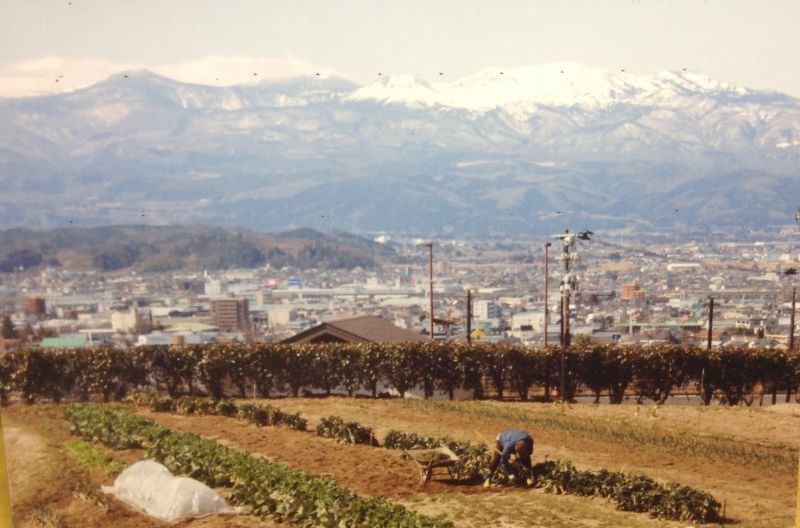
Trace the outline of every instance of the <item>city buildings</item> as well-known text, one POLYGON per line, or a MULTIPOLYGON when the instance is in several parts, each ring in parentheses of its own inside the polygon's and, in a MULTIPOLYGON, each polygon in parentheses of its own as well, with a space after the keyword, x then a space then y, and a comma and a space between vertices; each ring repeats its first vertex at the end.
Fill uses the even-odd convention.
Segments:
MULTIPOLYGON (((123 347, 152 344, 190 344, 225 339, 278 342, 338 320, 373 316, 414 335, 427 338, 429 311, 427 254, 411 239, 393 238, 398 262, 385 261, 373 269, 274 269, 268 266, 250 270, 188 270, 174 273, 146 274, 130 271, 107 273, 50 268, 0 275, 0 313, 10 316, 16 335, 3 340, 5 347, 44 342, 43 338, 82 337, 86 347, 102 343, 123 347)), ((713 341, 715 346, 787 347, 790 339, 791 294, 794 277, 783 272, 800 264, 795 240, 672 239, 661 235, 652 239, 627 237, 624 243, 581 241, 573 270, 580 286, 570 299, 569 313, 571 334, 596 341, 621 343, 666 342, 706 345, 711 297, 715 302, 713 341)), ((548 298, 544 298, 543 252, 538 241, 504 239, 496 241, 437 240, 435 256, 447 265, 434 266, 434 324, 436 339, 466 340, 467 290, 471 291, 472 309, 471 334, 473 341, 543 344, 545 331, 544 308, 548 305, 548 343, 558 343, 560 323, 560 269, 554 256, 550 267, 548 298)))

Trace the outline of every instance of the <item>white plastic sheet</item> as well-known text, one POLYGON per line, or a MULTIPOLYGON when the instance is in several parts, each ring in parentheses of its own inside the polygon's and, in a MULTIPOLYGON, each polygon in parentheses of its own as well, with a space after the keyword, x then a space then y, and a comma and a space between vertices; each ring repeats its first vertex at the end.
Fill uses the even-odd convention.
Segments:
POLYGON ((168 522, 174 522, 182 519, 202 516, 215 513, 237 513, 236 509, 227 504, 223 498, 214 490, 194 479, 174 476, 166 467, 152 460, 145 460, 136 463, 125 469, 116 479, 113 486, 103 487, 103 491, 113 495, 133 507, 142 511, 155 518, 168 522))

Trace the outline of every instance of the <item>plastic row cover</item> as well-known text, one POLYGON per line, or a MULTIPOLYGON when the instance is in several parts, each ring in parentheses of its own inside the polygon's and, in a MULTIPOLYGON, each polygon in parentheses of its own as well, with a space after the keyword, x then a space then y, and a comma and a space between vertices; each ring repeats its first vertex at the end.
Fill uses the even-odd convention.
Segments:
POLYGON ((119 499, 131 506, 155 518, 169 522, 216 513, 237 513, 237 509, 232 507, 214 490, 194 479, 174 476, 166 467, 152 460, 144 460, 127 467, 117 478, 113 486, 103 487, 104 492, 115 495, 119 499))

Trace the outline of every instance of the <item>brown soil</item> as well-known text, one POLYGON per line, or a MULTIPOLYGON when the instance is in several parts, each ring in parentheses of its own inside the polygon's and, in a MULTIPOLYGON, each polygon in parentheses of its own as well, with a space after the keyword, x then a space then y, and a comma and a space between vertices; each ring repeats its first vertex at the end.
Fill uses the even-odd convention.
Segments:
MULTIPOLYGON (((224 417, 186 417, 141 411, 145 415, 172 428, 191 431, 230 445, 320 475, 327 475, 341 485, 366 496, 382 495, 429 514, 445 513, 459 526, 545 526, 549 527, 602 526, 680 527, 687 524, 651 520, 646 515, 616 512, 612 505, 598 499, 549 495, 540 491, 492 490, 435 479, 422 489, 414 462, 403 460, 397 451, 361 446, 343 446, 310 433, 272 427, 260 428, 224 417)), ((529 428, 536 439, 535 461, 547 458, 567 459, 584 468, 604 468, 643 473, 660 480, 673 480, 708 491, 727 503, 727 514, 743 527, 789 526, 795 511, 796 468, 762 468, 756 464, 705 458, 699 455, 679 456, 650 448, 637 449, 600 439, 578 438, 557 430, 535 430, 524 423, 490 416, 467 415, 451 410, 394 400, 351 399, 335 397, 268 400, 285 411, 303 413, 313 428, 322 416, 336 415, 374 427, 380 440, 390 428, 475 442, 492 438, 500 430, 511 427, 529 428)), ((13 405, 3 411, 15 517, 22 520, 36 505, 47 505, 62 518, 64 526, 165 526, 112 501, 108 512, 74 497, 71 490, 86 477, 94 485, 111 482, 108 477, 83 470, 64 454, 63 443, 68 437, 67 424, 60 418, 62 407, 47 405, 13 405)), ((692 423, 698 432, 765 442, 796 444, 797 415, 748 409, 713 408, 700 412, 695 407, 646 409, 632 407, 576 405, 562 411, 574 416, 597 416, 630 424, 684 430, 692 423)), ((195 520, 178 526, 217 528, 221 526, 277 526, 267 521, 247 516, 195 520)), ((141 456, 140 451, 107 452, 129 463, 141 456)), ((514 406, 537 408, 532 404, 486 404, 486 408, 514 406)))
MULTIPOLYGON (((108 485, 114 482, 112 478, 99 471, 89 471, 81 467, 67 455, 63 445, 69 438, 69 425, 62 419, 63 406, 15 404, 1 409, 14 522, 18 528, 41 526, 29 517, 36 508, 45 508, 56 515, 64 528, 78 527, 155 528, 169 525, 150 518, 107 496, 108 508, 89 500, 78 496, 73 492, 80 483, 87 483, 98 492, 102 484, 108 485)), ((277 524, 249 515, 212 516, 171 525, 188 528, 252 527, 257 526, 273 527, 277 524)), ((116 459, 129 463, 140 459, 143 453, 134 449, 121 452, 111 452, 116 459)))
MULTIPOLYGON (((524 423, 490 418, 480 418, 409 404, 399 400, 379 400, 336 398, 319 399, 287 398, 269 402, 289 412, 301 412, 313 424, 323 416, 336 415, 374 427, 379 439, 390 429, 433 435, 446 435, 456 439, 476 442, 494 438, 498 431, 512 427, 527 428, 533 432, 536 444, 534 458, 540 461, 545 458, 570 460, 582 468, 603 468, 641 473, 660 480, 671 480, 710 492, 721 501, 726 501, 728 517, 739 520, 749 520, 780 516, 791 518, 795 511, 796 465, 783 471, 761 468, 756 465, 699 456, 683 457, 651 449, 634 449, 602 439, 576 438, 562 431, 535 431, 524 423)), ((750 428, 772 429, 772 419, 786 428, 783 420, 798 422, 796 417, 764 412, 760 413, 719 407, 706 414, 713 419, 700 423, 706 431, 716 432, 727 422, 728 437, 764 438, 750 428)), ((779 436, 776 440, 797 443, 796 434, 797 428, 794 424, 795 435, 779 436)), ((682 420, 679 408, 665 415, 678 422, 682 420)), ((587 405, 575 405, 578 413, 596 412, 587 405)), ((698 410, 684 406, 683 411, 694 417, 698 410)), ((613 406, 601 406, 601 412, 618 413, 616 409, 602 410, 613 406)))
MULTIPOLYGON (((269 460, 282 462, 291 467, 305 470, 316 475, 329 477, 340 485, 365 496, 384 496, 388 498, 410 497, 423 491, 416 464, 412 461, 403 459, 399 451, 360 445, 344 446, 331 439, 319 437, 313 433, 296 431, 280 427, 258 427, 233 419, 210 416, 184 416, 146 411, 141 410, 141 414, 169 428, 192 432, 217 441, 225 445, 251 453, 263 456, 269 460)), ((425 493, 438 493, 459 490, 470 493, 479 492, 479 486, 439 479, 428 482, 424 489, 425 493)))

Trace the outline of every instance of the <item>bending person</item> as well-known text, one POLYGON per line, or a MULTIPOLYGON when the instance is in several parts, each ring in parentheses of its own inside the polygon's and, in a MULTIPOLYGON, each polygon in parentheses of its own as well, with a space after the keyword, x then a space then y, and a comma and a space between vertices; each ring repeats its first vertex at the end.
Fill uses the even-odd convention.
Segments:
POLYGON ((485 476, 484 486, 488 486, 498 466, 502 465, 504 471, 513 481, 515 472, 510 463, 509 459, 513 453, 516 457, 516 462, 525 469, 525 476, 528 485, 533 485, 533 479, 532 463, 531 459, 533 450, 533 440, 531 435, 525 431, 517 430, 506 430, 497 435, 496 440, 496 446, 490 466, 488 475, 485 476))

